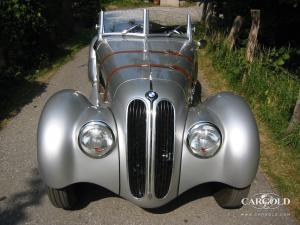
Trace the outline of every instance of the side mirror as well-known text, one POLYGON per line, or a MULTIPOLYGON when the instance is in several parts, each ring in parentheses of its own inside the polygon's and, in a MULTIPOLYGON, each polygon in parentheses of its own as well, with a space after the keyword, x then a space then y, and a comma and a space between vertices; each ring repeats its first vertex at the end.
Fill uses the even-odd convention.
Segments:
POLYGON ((198 41, 197 40, 197 45, 199 49, 202 49, 206 47, 207 43, 207 41, 203 39, 202 39, 198 41))

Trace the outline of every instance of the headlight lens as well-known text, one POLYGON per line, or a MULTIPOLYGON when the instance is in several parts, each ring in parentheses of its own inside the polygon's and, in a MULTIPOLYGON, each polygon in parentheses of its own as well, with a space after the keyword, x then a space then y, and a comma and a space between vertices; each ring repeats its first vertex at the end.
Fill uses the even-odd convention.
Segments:
POLYGON ((105 123, 101 122, 90 122, 88 123, 82 127, 79 136, 79 145, 83 152, 92 157, 99 158, 105 155, 112 149, 115 142, 114 136, 111 130, 105 123))
POLYGON ((193 154, 197 156, 207 158, 205 157, 210 157, 216 154, 221 144, 221 135, 219 131, 214 125, 207 123, 201 123, 194 125, 190 130, 187 139, 188 146, 190 150, 193 154))

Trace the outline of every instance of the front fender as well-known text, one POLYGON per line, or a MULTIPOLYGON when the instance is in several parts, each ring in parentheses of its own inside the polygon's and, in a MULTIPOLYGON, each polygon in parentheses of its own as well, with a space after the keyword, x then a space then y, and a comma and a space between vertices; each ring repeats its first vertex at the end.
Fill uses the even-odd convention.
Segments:
POLYGON ((179 194, 199 184, 209 182, 221 182, 237 188, 243 188, 251 184, 256 174, 259 161, 260 149, 258 132, 255 120, 247 103, 240 97, 231 93, 227 93, 223 92, 211 97, 205 102, 197 107, 190 110, 188 116, 185 129, 182 157, 181 175, 179 189, 179 194), (220 129, 222 136, 222 145, 218 153, 213 157, 206 159, 197 158, 191 154, 187 147, 187 137, 189 129, 196 123, 201 121, 213 123, 220 129))
POLYGON ((98 184, 116 193, 119 193, 119 165, 118 146, 116 145, 109 155, 103 158, 99 159, 90 158, 82 152, 78 144, 78 135, 82 126, 90 121, 102 121, 110 126, 117 138, 117 132, 115 122, 112 114, 107 108, 95 107, 83 95, 76 91, 70 90, 63 90, 53 95, 46 104, 41 115, 38 128, 37 149, 37 154, 39 169, 42 177, 47 185, 53 188, 61 188, 77 182, 89 182, 98 184))

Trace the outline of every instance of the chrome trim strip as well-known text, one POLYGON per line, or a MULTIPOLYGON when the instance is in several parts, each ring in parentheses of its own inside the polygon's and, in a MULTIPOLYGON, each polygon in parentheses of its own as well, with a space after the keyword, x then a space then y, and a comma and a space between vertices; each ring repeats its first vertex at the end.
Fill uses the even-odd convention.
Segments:
POLYGON ((144 21, 143 32, 143 33, 145 37, 148 33, 149 35, 149 11, 146 9, 144 9, 144 19, 143 23, 144 21))
POLYGON ((101 40, 102 39, 103 31, 103 24, 104 14, 102 10, 101 10, 99 18, 99 23, 98 36, 98 40, 101 40))
POLYGON ((189 13, 187 16, 187 36, 190 42, 191 40, 192 42, 192 30, 191 17, 189 13))
POLYGON ((149 140, 147 152, 148 159, 147 164, 148 167, 147 172, 147 184, 146 188, 147 192, 147 195, 146 195, 148 199, 151 199, 156 196, 153 195, 153 171, 152 173, 153 167, 153 152, 154 154, 153 147, 153 120, 154 122, 153 116, 154 118, 153 109, 153 101, 150 101, 149 120, 148 119, 149 123, 147 134, 148 132, 149 140))

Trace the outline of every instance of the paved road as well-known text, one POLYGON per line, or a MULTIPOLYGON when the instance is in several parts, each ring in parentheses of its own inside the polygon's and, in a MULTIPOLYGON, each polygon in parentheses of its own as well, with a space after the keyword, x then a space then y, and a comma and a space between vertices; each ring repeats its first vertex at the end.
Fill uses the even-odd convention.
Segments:
MULTIPOLYGON (((90 88, 87 77, 87 59, 88 49, 84 48, 69 62, 63 66, 48 83, 44 92, 27 104, 16 117, 12 119, 6 127, 0 131, 0 225, 33 224, 49 225, 56 224, 153 224, 205 224, 224 225, 245 224, 288 225, 297 224, 286 208, 282 207, 272 210, 256 210, 249 205, 237 210, 226 210, 219 207, 214 200, 208 186, 201 186, 188 192, 161 209, 150 211, 144 210, 121 198, 94 186, 86 186, 82 193, 84 197, 85 207, 75 211, 66 211, 52 207, 46 196, 45 189, 38 172, 36 158, 36 133, 39 116, 46 101, 52 94, 59 90, 69 88, 78 90, 88 96, 90 88)), ((256 193, 273 192, 265 176, 259 172, 252 186, 250 196, 256 193)))

